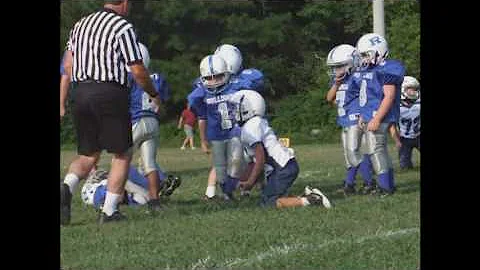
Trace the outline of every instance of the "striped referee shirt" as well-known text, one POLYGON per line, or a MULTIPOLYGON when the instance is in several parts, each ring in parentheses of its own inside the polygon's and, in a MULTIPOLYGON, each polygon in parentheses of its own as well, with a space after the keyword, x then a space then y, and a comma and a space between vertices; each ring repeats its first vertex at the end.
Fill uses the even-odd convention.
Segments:
POLYGON ((137 38, 133 26, 122 16, 110 9, 104 8, 104 9, 84 17, 78 21, 70 32, 69 39, 67 43, 67 49, 73 52, 72 80, 76 82, 91 80, 106 82, 117 82, 127 87, 127 75, 126 64, 138 60, 142 60, 137 38))

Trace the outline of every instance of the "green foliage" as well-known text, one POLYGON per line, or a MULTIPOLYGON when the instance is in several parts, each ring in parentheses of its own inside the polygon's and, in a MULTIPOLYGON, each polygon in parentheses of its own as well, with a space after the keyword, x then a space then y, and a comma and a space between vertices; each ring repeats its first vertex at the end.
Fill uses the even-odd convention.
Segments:
MULTIPOLYGON (((128 18, 135 26, 140 41, 149 47, 151 59, 150 71, 164 74, 172 88, 172 96, 166 105, 166 111, 161 124, 174 123, 183 108, 185 98, 191 90, 193 80, 199 76, 199 63, 204 56, 212 53, 217 46, 223 43, 235 44, 243 53, 244 67, 261 69, 266 78, 266 95, 271 107, 273 125, 282 132, 293 133, 303 141, 329 141, 330 134, 338 129, 335 124, 335 110, 324 103, 323 98, 328 87, 324 57, 333 46, 344 43, 355 45, 359 36, 372 31, 373 23, 371 1, 281 1, 267 0, 232 1, 163 0, 159 1, 132 1, 132 7, 128 18), (326 130, 313 139, 308 136, 311 129, 326 130)), ((400 1, 390 0, 385 2, 386 37, 390 48, 390 58, 401 60, 407 68, 407 74, 420 78, 420 14, 418 1, 400 1)), ((77 20, 102 6, 102 1, 70 1, 61 2, 60 51, 61 56, 70 30, 77 20)), ((74 141, 73 129, 67 117, 61 132, 62 143, 74 141)))
POLYGON ((420 16, 418 3, 415 1, 392 1, 385 6, 386 12, 386 36, 390 49, 390 57, 394 59, 400 59, 404 64, 407 71, 407 75, 414 76, 420 81, 420 16))

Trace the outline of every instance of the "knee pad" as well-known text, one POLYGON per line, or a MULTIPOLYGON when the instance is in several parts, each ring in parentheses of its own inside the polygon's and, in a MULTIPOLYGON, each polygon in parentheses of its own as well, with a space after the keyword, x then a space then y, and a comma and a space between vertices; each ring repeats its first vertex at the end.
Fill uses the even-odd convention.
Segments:
POLYGON ((143 142, 140 146, 140 155, 141 157, 143 170, 142 170, 144 175, 148 174, 153 171, 157 171, 158 165, 156 161, 157 144, 154 138, 143 142))
POLYGON ((228 141, 227 146, 227 155, 228 159, 227 166, 227 175, 228 175, 234 178, 240 178, 243 172, 246 168, 246 164, 244 158, 244 152, 243 147, 238 137, 234 137, 228 141))
POLYGON ((341 133, 341 137, 343 152, 345 163, 345 165, 347 169, 351 167, 353 167, 352 166, 349 161, 347 155, 346 135, 346 132, 347 128, 343 128, 341 133))
POLYGON ((227 172, 226 173, 227 165, 227 154, 226 150, 227 142, 225 141, 212 141, 211 144, 213 162, 213 166, 215 169, 217 182, 221 184, 226 180, 226 176, 227 172))
POLYGON ((370 156, 373 168, 377 175, 388 172, 388 170, 392 167, 392 163, 390 158, 388 154, 387 145, 387 134, 388 124, 382 123, 379 128, 376 132, 366 131, 366 138, 368 153, 370 156))
POLYGON ((363 131, 356 125, 352 125, 346 129, 345 142, 345 147, 346 155, 348 162, 351 166, 356 167, 361 163, 363 155, 360 151, 360 147, 363 131))

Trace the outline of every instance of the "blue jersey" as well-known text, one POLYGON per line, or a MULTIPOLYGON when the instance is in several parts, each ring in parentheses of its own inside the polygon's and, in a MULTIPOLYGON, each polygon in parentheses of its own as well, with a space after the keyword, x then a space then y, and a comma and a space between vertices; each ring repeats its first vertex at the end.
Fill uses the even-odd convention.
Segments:
MULTIPOLYGON (((129 85, 131 85, 130 94, 130 112, 131 116, 132 124, 137 122, 140 118, 145 117, 158 117, 158 115, 154 112, 156 108, 155 104, 151 100, 149 94, 144 91, 141 86, 137 84, 133 78, 130 72, 128 75, 129 85)), ((150 74, 154 87, 163 102, 169 98, 170 92, 170 88, 166 80, 162 75, 157 73, 150 74)))
MULTIPOLYGON (((130 181, 146 189, 147 191, 149 188, 148 179, 142 174, 138 171, 136 167, 130 165, 127 178, 130 181)), ((157 166, 157 171, 160 182, 159 184, 167 177, 163 171, 157 166)))
POLYGON ((237 76, 243 80, 247 80, 251 82, 252 84, 251 89, 252 89, 260 93, 264 91, 264 76, 262 72, 254 68, 248 68, 250 69, 245 69, 241 71, 237 76))
MULTIPOLYGON (((348 75, 344 79, 342 83, 338 88, 336 94, 336 98, 335 102, 337 107, 337 124, 342 127, 348 127, 357 124, 360 113, 360 108, 358 102, 359 92, 358 88, 354 82, 353 76, 348 75)), ((333 86, 333 79, 332 84, 333 86)))
POLYGON ((194 84, 194 89, 187 97, 189 103, 197 115, 199 119, 207 119, 206 135, 208 140, 225 140, 239 135, 239 128, 235 125, 234 118, 234 106, 229 101, 230 97, 236 92, 243 89, 253 89, 252 82, 247 80, 243 80, 238 77, 231 77, 228 83, 223 86, 223 90, 218 94, 212 94, 206 91, 205 87, 200 83, 194 84))
POLYGON ((363 70, 355 72, 353 75, 356 83, 360 90, 359 97, 360 113, 363 119, 367 122, 371 120, 379 108, 384 97, 383 86, 386 85, 391 84, 395 85, 395 98, 391 108, 386 114, 382 121, 384 123, 389 123, 393 122, 398 123, 400 112, 400 106, 401 86, 405 72, 405 68, 399 61, 393 60, 387 60, 376 66, 369 67, 363 70))

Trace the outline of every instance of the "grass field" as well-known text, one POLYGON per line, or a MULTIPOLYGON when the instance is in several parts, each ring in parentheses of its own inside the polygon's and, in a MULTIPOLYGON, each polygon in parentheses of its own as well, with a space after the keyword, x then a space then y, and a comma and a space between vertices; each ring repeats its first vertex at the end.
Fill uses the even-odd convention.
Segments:
MULTIPOLYGON (((384 198, 357 195, 346 198, 335 192, 344 177, 345 169, 339 143, 326 145, 306 145, 294 146, 300 167, 300 174, 291 189, 291 194, 301 194, 305 185, 320 187, 335 204, 334 208, 308 207, 282 210, 258 208, 257 204, 259 193, 255 190, 252 196, 230 204, 218 203, 207 203, 201 200, 205 190, 208 171, 208 161, 199 149, 181 152, 178 148, 160 149, 158 160, 163 169, 181 175, 183 183, 165 203, 167 210, 155 217, 148 216, 143 209, 123 206, 122 211, 130 219, 126 222, 98 226, 96 222, 97 214, 94 209, 83 205, 78 191, 74 194, 71 225, 60 229, 61 238, 60 257, 63 269, 204 269, 208 268, 263 269, 417 269, 420 265, 420 155, 415 150, 414 155, 415 170, 399 172, 397 152, 391 147, 396 172, 397 194, 384 198)), ((61 173, 62 177, 74 155, 73 151, 61 151, 61 173)), ((108 168, 111 156, 104 154, 100 163, 101 167, 108 168)))

